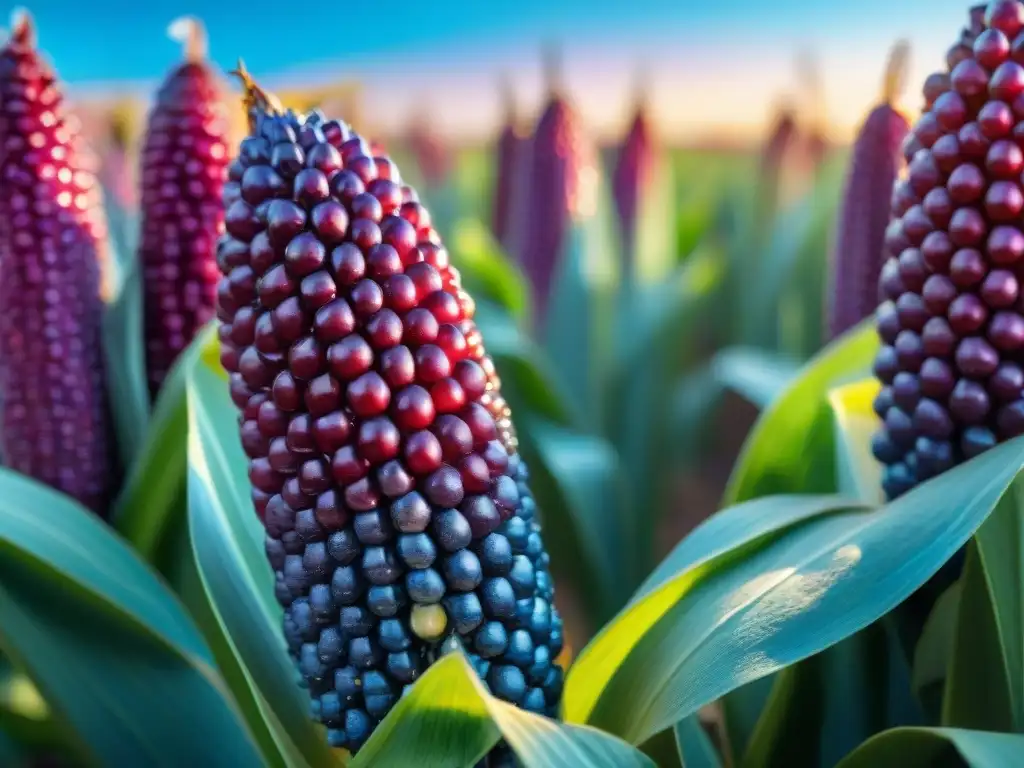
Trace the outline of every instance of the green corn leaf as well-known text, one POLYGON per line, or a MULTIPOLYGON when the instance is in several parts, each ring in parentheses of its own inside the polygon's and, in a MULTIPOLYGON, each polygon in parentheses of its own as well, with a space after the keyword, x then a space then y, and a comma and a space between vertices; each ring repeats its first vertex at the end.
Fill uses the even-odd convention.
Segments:
POLYGON ((645 632, 657 623, 666 610, 671 608, 673 594, 667 593, 661 605, 646 604, 647 598, 657 598, 661 590, 674 588, 677 593, 686 593, 716 568, 740 558, 747 549, 760 547, 773 536, 818 515, 856 507, 856 502, 835 497, 794 497, 758 499, 715 514, 699 526, 675 548, 644 582, 629 605, 579 655, 571 669, 566 683, 563 706, 566 719, 572 722, 586 722, 621 664, 628 658, 645 632))
POLYGON ((752 548, 735 549, 698 569, 684 569, 629 606, 579 657, 570 674, 566 692, 566 711, 571 721, 586 721, 637 744, 732 690, 810 656, 854 634, 887 613, 920 586, 959 549, 990 514, 1024 464, 1024 439, 1009 442, 924 484, 879 510, 824 514, 752 548))
POLYGON ((799 369, 797 362, 788 357, 750 347, 729 347, 717 353, 712 363, 715 378, 725 387, 735 392, 760 409, 765 409, 781 394, 794 379, 799 369))
POLYGON ((746 245, 752 252, 744 258, 748 262, 739 278, 739 342, 745 345, 756 346, 768 349, 778 349, 780 329, 780 311, 782 307, 782 297, 793 274, 793 266, 803 244, 810 235, 814 226, 815 206, 811 196, 805 196, 775 217, 765 243, 763 234, 746 245))
POLYGON ((941 765, 965 765, 969 768, 1010 768, 1019 764, 1024 750, 1024 736, 971 730, 936 728, 898 728, 878 735, 867 741, 842 761, 837 768, 930 768, 941 765))
POLYGON ((744 768, 783 765, 791 767, 833 765, 866 738, 891 727, 922 724, 924 720, 917 703, 910 694, 910 670, 894 627, 884 618, 863 630, 814 656, 784 669, 776 676, 774 686, 750 739, 741 763, 744 768))
POLYGON ((403 697, 380 725, 352 762, 352 768, 417 765, 421 768, 471 768, 502 737, 513 750, 524 768, 653 768, 653 764, 641 753, 612 736, 584 726, 564 725, 519 709, 488 694, 461 653, 453 653, 432 665, 408 694, 403 697))
POLYGON ((617 362, 608 383, 606 424, 624 467, 624 477, 628 479, 631 509, 644 513, 628 513, 629 537, 636 547, 636 566, 623 585, 631 591, 637 584, 637 579, 653 565, 657 524, 666 493, 672 452, 669 447, 671 422, 664 415, 664 404, 670 397, 684 363, 696 356, 696 338, 691 334, 680 334, 679 328, 696 328, 700 317, 709 304, 721 273, 715 251, 705 250, 694 254, 662 283, 640 286, 625 296, 626 305, 620 314, 617 362))
POLYGON ((102 326, 106 378, 118 441, 119 452, 126 467, 131 465, 132 461, 139 453, 147 438, 146 431, 150 413, 150 398, 145 366, 143 302, 141 278, 138 265, 132 262, 114 297, 105 309, 102 326))
POLYGON ((709 736, 701 724, 698 716, 691 716, 680 720, 673 729, 682 763, 683 768, 721 768, 721 759, 709 736))
POLYGON ((56 719, 66 725, 81 756, 104 765, 260 765, 260 757, 214 665, 210 651, 180 605, 142 561, 96 517, 70 499, 14 473, 0 472, 0 648, 34 683, 56 719))
POLYGON ((985 524, 980 528, 970 549, 961 580, 961 594, 943 705, 943 726, 1024 732, 1024 602, 1021 597, 1021 586, 1024 582, 1024 478, 1011 486, 985 524))
POLYGON ((945 591, 936 602, 924 626, 914 652, 912 676, 912 688, 929 718, 929 722, 935 722, 939 720, 945 683, 955 638, 962 584, 958 581, 945 591))
POLYGON ((514 408, 514 415, 527 410, 562 425, 578 425, 582 419, 579 404, 572 401, 563 388, 552 365, 540 347, 522 331, 511 317, 498 307, 487 302, 478 302, 475 321, 483 336, 485 348, 494 361, 502 381, 502 393, 514 408))
POLYGON ((158 560, 164 538, 173 527, 175 519, 182 514, 185 490, 187 422, 186 375, 203 346, 216 337, 213 324, 202 330, 169 372, 158 397, 146 435, 115 505, 112 521, 115 527, 143 557, 152 562, 158 560))
POLYGON ((837 487, 833 463, 833 428, 827 400, 827 391, 844 379, 859 378, 870 366, 878 346, 878 338, 870 321, 866 321, 838 339, 809 362, 761 415, 748 438, 733 470, 725 496, 725 504, 732 504, 766 494, 789 493, 831 492, 837 487))
POLYGON ((457 223, 452 237, 448 239, 453 264, 461 274, 463 286, 477 302, 486 301, 499 307, 518 323, 529 318, 530 294, 526 280, 517 266, 505 256, 489 231, 479 220, 465 219, 457 223))
MULTIPOLYGON (((640 194, 638 214, 634 233, 628 233, 623 243, 623 255, 627 247, 633 250, 633 270, 628 275, 624 269, 621 277, 623 285, 647 285, 661 281, 679 260, 681 254, 678 249, 677 207, 674 192, 675 183, 674 168, 660 153, 655 158, 650 176, 640 194)), ((691 217, 687 222, 689 228, 686 232, 687 255, 709 224, 709 219, 695 216, 693 211, 686 211, 691 217)))
MULTIPOLYGON (((725 495, 725 504, 731 504, 766 494, 780 493, 835 492, 842 472, 834 461, 837 434, 834 412, 829 401, 829 391, 840 382, 859 379, 870 366, 877 347, 877 336, 870 322, 866 322, 839 338, 803 367, 787 386, 761 414, 748 437, 733 470, 725 495)), ((722 702, 730 751, 738 759, 744 754, 772 687, 772 681, 760 680, 731 693, 722 702)))
POLYGON ((601 425, 603 420, 601 384, 610 366, 614 327, 616 287, 618 282, 618 262, 609 246, 615 239, 607 229, 611 219, 600 215, 590 215, 573 220, 568 228, 559 262, 555 268, 541 336, 543 345, 565 390, 573 394, 589 424, 601 425))
POLYGON ((670 459, 683 463, 698 461, 708 436, 709 425, 713 423, 714 412, 722 395, 721 384, 716 379, 708 366, 702 366, 682 377, 677 383, 668 400, 669 443, 667 449, 670 453, 670 459))
POLYGON ((230 647, 236 681, 244 682, 247 695, 263 712, 267 727, 286 765, 296 764, 296 754, 313 766, 328 766, 337 761, 326 744, 323 730, 315 726, 309 714, 309 704, 298 685, 297 673, 286 651, 281 628, 281 610, 274 599, 272 574, 262 550, 264 535, 249 498, 247 463, 239 439, 237 417, 222 371, 207 362, 212 355, 197 356, 188 372, 188 512, 189 536, 197 574, 217 628, 230 647))
MULTIPOLYGON (((776 680, 769 700, 748 741, 743 758, 743 766, 811 766, 835 764, 844 754, 871 735, 891 727, 923 723, 922 714, 910 694, 910 669, 894 626, 885 619, 813 657, 783 671, 776 680)), ((828 396, 835 423, 837 491, 868 504, 881 503, 880 469, 870 452, 870 436, 878 424, 871 403, 880 385, 871 378, 832 389, 828 396)))
POLYGON ((838 387, 829 392, 828 399, 833 414, 835 431, 837 491, 845 495, 855 497, 869 504, 881 504, 884 500, 881 483, 881 466, 871 452, 871 436, 878 429, 879 421, 873 410, 872 403, 880 388, 879 382, 873 377, 838 387))
POLYGON ((545 527, 544 533, 555 567, 573 579, 594 626, 601 626, 628 598, 629 581, 635 568, 635 543, 630 537, 633 528, 626 517, 628 508, 617 456, 611 446, 601 438, 566 429, 529 413, 516 417, 524 456, 531 473, 530 486, 537 499, 545 527))

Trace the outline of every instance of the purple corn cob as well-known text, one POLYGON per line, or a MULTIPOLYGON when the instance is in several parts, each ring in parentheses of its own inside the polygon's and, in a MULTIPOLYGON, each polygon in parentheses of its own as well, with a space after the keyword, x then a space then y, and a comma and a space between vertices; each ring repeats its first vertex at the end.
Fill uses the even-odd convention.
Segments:
POLYGON ((925 110, 904 143, 904 156, 909 162, 907 177, 897 182, 892 192, 892 219, 885 236, 888 257, 878 282, 885 300, 877 309, 876 324, 882 343, 873 366, 882 386, 874 407, 884 423, 872 442, 876 458, 886 465, 882 481, 887 495, 892 498, 1005 440, 1024 434, 1024 250, 1022 173, 1024 165, 1024 5, 1018 0, 1000 0, 972 9, 970 25, 947 54, 948 72, 930 76, 924 85, 925 110))
POLYGON ((275 593, 284 610, 284 635, 331 745, 357 751, 412 683, 441 655, 461 645, 493 695, 528 710, 555 716, 561 694, 563 626, 554 602, 549 564, 510 413, 473 316, 476 309, 414 189, 402 184, 398 167, 341 121, 286 113, 240 69, 250 116, 250 134, 242 141, 225 185, 226 233, 219 242, 218 262, 225 275, 219 290, 221 360, 229 375, 232 398, 241 411, 241 440, 248 457, 253 502, 266 530, 266 552, 276 578, 275 593))
POLYGON ((97 215, 95 178, 83 166, 75 125, 63 106, 63 98, 52 70, 37 52, 31 18, 22 15, 0 53, 0 258, 4 270, 0 288, 0 387, 2 402, 0 436, 6 465, 70 495, 98 513, 105 514, 115 481, 110 425, 101 346, 101 270, 96 239, 103 234, 103 220, 97 215))
POLYGON ((515 216, 514 205, 516 198, 516 185, 520 183, 522 156, 526 141, 518 129, 513 96, 510 84, 506 80, 503 84, 505 120, 496 145, 496 172, 492 211, 492 229, 495 236, 508 253, 512 251, 512 232, 515 216))
POLYGON ((149 119, 142 157, 142 228, 140 254, 144 282, 147 373, 151 396, 155 398, 172 364, 202 326, 214 316, 219 273, 215 256, 217 238, 223 230, 224 211, 221 200, 227 162, 226 140, 227 120, 217 77, 205 60, 205 42, 202 28, 198 21, 186 19, 179 26, 188 28, 186 60, 169 75, 159 91, 149 119))
POLYGON ((655 145, 652 127, 647 112, 646 100, 641 93, 631 126, 619 151, 613 174, 613 195, 619 220, 626 271, 631 271, 633 263, 637 220, 640 204, 651 177, 655 158, 655 145))
POLYGON ((533 290, 533 305, 538 324, 543 322, 552 281, 572 219, 576 214, 586 193, 583 181, 586 173, 593 170, 595 160, 593 150, 582 131, 577 114, 566 97, 560 82, 557 56, 552 55, 548 62, 549 102, 538 123, 530 143, 528 167, 528 194, 525 200, 524 241, 521 247, 520 261, 533 290))
POLYGON ((885 232, 889 221, 891 192, 902 164, 900 148, 909 128, 907 121, 893 106, 903 74, 909 49, 906 43, 900 43, 893 50, 888 67, 883 102, 872 111, 861 128, 854 145, 833 251, 829 314, 829 333, 834 339, 873 313, 878 305, 878 278, 885 260, 885 232))

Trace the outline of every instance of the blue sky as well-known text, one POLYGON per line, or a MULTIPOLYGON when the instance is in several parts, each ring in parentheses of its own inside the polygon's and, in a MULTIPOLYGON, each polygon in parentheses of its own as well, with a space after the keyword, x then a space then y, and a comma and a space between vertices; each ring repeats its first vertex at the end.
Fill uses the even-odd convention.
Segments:
POLYGON ((41 46, 49 52, 65 82, 83 89, 118 81, 149 87, 177 60, 177 46, 164 35, 168 22, 188 12, 202 17, 208 29, 213 60, 229 68, 240 54, 254 74, 277 82, 315 81, 343 74, 359 77, 366 84, 368 101, 395 115, 417 98, 431 98, 454 128, 492 123, 498 109, 492 86, 499 71, 512 71, 525 108, 535 108, 543 93, 539 75, 538 49, 545 40, 558 39, 564 43, 568 81, 583 111, 609 123, 620 120, 629 102, 629 85, 638 59, 645 59, 658 105, 670 130, 700 129, 730 121, 746 125, 765 121, 779 97, 797 88, 794 62, 800 50, 815 51, 829 95, 828 118, 841 127, 854 122, 876 95, 887 49, 896 37, 907 36, 915 46, 913 84, 941 62, 942 53, 964 23, 970 3, 959 0, 862 0, 840 3, 817 0, 588 0, 487 0, 390 3, 356 2, 210 0, 208 4, 153 0, 90 2, 83 0, 42 0, 26 5, 36 19, 41 46), (687 104, 700 107, 700 116, 687 115, 687 104))

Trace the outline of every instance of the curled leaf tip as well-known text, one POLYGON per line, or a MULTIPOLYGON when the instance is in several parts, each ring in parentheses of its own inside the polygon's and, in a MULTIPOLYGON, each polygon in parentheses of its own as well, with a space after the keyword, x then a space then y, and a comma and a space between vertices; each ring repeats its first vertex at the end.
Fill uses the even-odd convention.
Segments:
POLYGON ((34 20, 26 8, 17 8, 12 12, 11 19, 11 23, 10 42, 15 45, 28 46, 34 45, 36 40, 34 20))
POLYGON ((168 34, 171 39, 183 44, 185 57, 188 62, 195 63, 205 59, 208 51, 208 44, 205 27, 198 18, 191 16, 183 16, 173 21, 168 28, 168 34))
POLYGON ((883 100, 891 105, 899 96, 903 89, 906 79, 911 49, 909 41, 904 38, 896 42, 891 49, 886 69, 883 92, 883 100))

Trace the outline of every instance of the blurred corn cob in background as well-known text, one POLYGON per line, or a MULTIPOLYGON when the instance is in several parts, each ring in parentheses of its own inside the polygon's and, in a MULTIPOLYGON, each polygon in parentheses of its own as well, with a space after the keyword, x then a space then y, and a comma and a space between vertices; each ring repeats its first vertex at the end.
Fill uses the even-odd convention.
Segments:
POLYGON ((222 192, 228 159, 226 143, 227 121, 218 77, 206 60, 205 32, 199 20, 184 17, 171 26, 172 35, 185 43, 185 61, 171 72, 160 88, 148 120, 141 159, 142 219, 139 257, 144 287, 146 367, 151 396, 155 398, 173 363, 198 330, 213 317, 219 273, 215 260, 216 240, 223 230, 222 192))
POLYGON ((634 114, 627 133, 616 157, 612 178, 612 192, 618 219, 625 275, 632 275, 635 256, 638 216, 643 197, 649 193, 657 151, 654 128, 650 119, 645 72, 637 79, 634 114))
POLYGON ((522 241, 518 247, 519 261, 532 287, 535 322, 544 323, 552 281, 573 219, 581 209, 595 204, 594 186, 597 179, 596 152, 585 133, 579 117, 568 98, 563 80, 561 50, 552 46, 546 53, 547 103, 530 140, 526 158, 523 203, 510 227, 522 229, 522 241))
POLYGON ((495 147, 495 174, 492 203, 492 232, 507 253, 516 253, 513 228, 516 217, 515 207, 518 199, 522 196, 518 188, 526 178, 525 168, 526 154, 529 143, 521 128, 515 102, 515 96, 510 79, 506 76, 500 80, 500 90, 503 112, 503 122, 495 147))
POLYGON ((902 40, 892 50, 885 76, 882 103, 873 109, 862 126, 854 143, 831 256, 828 319, 830 337, 835 338, 874 313, 879 301, 878 278, 885 260, 885 232, 889 223, 892 189, 902 165, 901 147, 910 126, 895 105, 905 78, 910 45, 902 40))
POLYGON ((0 51, 0 196, 0 260, 4 271, 0 286, 0 387, 2 398, 0 437, 5 465, 67 493, 103 515, 115 486, 113 445, 100 342, 102 313, 100 248, 106 237, 96 179, 87 164, 74 119, 66 112, 54 72, 37 51, 32 18, 23 13, 14 19, 9 39, 0 51))

